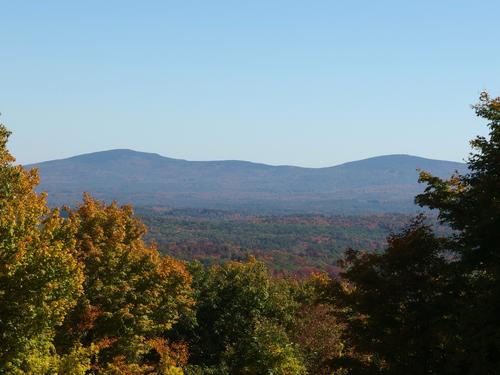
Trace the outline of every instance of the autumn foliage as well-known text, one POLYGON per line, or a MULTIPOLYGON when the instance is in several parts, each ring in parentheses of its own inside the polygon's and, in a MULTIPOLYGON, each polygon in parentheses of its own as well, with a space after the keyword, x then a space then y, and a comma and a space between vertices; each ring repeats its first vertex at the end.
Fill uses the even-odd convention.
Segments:
MULTIPOLYGON (((146 240, 146 226, 135 216, 131 207, 97 201, 86 193, 77 207, 58 210, 47 207, 46 196, 35 191, 39 179, 37 172, 18 166, 6 148, 9 132, 0 124, 0 374, 107 374, 111 375, 160 374, 323 375, 372 374, 383 375, 442 374, 495 375, 500 367, 500 106, 500 100, 483 93, 475 109, 477 114, 488 121, 489 136, 473 139, 468 173, 443 180, 422 171, 420 179, 427 187, 415 200, 422 207, 434 210, 446 231, 440 233, 422 214, 388 237, 384 251, 374 251, 368 242, 365 249, 347 249, 332 275, 314 273, 301 278, 272 274, 266 266, 275 258, 257 259, 234 253, 219 258, 233 259, 206 265, 161 255, 155 245, 146 240)), ((308 223, 303 229, 318 246, 326 242, 308 223)), ((318 225, 333 224, 322 217, 318 225)), ((205 254, 215 250, 200 249, 205 254)))
POLYGON ((170 257, 161 257, 154 247, 148 246, 142 240, 145 230, 144 225, 134 218, 132 210, 129 206, 119 207, 115 204, 108 205, 94 200, 89 195, 85 195, 82 204, 74 210, 69 210, 68 220, 76 229, 76 257, 85 270, 83 286, 84 292, 78 300, 76 308, 67 316, 59 335, 62 350, 77 343, 94 348, 93 368, 102 369, 117 359, 128 364, 132 364, 144 372, 155 369, 159 366, 175 365, 176 352, 185 350, 177 344, 174 349, 169 347, 169 343, 162 339, 162 334, 172 328, 179 318, 193 303, 190 286, 191 278, 184 265, 170 257), (157 357, 156 362, 148 359, 157 357))
POLYGON ((46 204, 45 195, 34 192, 39 178, 35 170, 26 171, 20 166, 15 166, 13 158, 5 148, 9 132, 2 126, 0 130, 0 293, 0 373, 13 374, 83 374, 90 372, 106 374, 141 374, 145 373, 176 374, 187 361, 187 348, 184 343, 166 341, 163 336, 193 304, 190 274, 183 264, 171 258, 160 256, 153 246, 147 246, 142 240, 145 230, 144 225, 134 218, 131 207, 119 207, 115 204, 106 205, 86 195, 80 206, 61 215, 58 210, 50 210, 46 204))
POLYGON ((57 367, 59 359, 53 348, 53 339, 56 329, 62 322, 67 313, 75 306, 76 300, 82 291, 83 272, 75 256, 75 239, 72 225, 61 218, 57 210, 51 211, 46 205, 45 196, 34 191, 39 179, 36 170, 26 171, 20 166, 14 166, 14 159, 5 148, 9 132, 1 125, 0 130, 0 329, 0 369, 9 373, 45 373, 57 367))

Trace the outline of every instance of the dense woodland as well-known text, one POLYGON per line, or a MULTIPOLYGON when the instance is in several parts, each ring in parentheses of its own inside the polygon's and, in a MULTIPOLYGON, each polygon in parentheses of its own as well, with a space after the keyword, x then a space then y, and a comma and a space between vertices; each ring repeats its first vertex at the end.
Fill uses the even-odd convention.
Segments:
MULTIPOLYGON (((357 216, 298 215, 258 216, 235 212, 213 210, 152 208, 139 207, 134 211, 148 227, 148 232, 145 237, 147 241, 156 243, 160 253, 188 261, 197 260, 206 265, 216 264, 228 260, 243 261, 251 256, 263 261, 274 274, 291 274, 296 276, 309 275, 316 272, 338 273, 339 269, 337 263, 346 249, 350 248, 379 251, 385 247, 387 237, 390 233, 399 231, 411 219, 411 215, 399 214, 384 214, 357 216)), ((436 226, 436 230, 445 233, 447 228, 436 226)))
MULTIPOLYGON (((49 209, 45 195, 34 192, 39 180, 36 170, 27 171, 15 163, 6 146, 9 132, 1 125, 0 132, 0 373, 9 374, 391 374, 497 374, 500 367, 500 144, 500 98, 491 98, 484 92, 475 108, 477 115, 488 121, 490 136, 477 138, 471 142, 475 152, 469 158, 470 173, 443 180, 422 171, 420 179, 427 187, 415 200, 420 206, 435 210, 440 221, 452 229, 444 235, 435 231, 423 215, 412 218, 404 228, 388 236, 384 250, 376 252, 369 245, 347 250, 338 264, 339 272, 336 277, 317 272, 306 278, 273 275, 265 263, 251 257, 243 261, 227 260, 214 265, 185 261, 163 255, 145 239, 146 227, 134 214, 131 207, 102 203, 85 194, 81 204, 76 208, 49 209)), ((309 239, 316 234, 307 226, 302 231, 309 239)), ((245 226, 239 223, 234 236, 245 231, 245 226)))

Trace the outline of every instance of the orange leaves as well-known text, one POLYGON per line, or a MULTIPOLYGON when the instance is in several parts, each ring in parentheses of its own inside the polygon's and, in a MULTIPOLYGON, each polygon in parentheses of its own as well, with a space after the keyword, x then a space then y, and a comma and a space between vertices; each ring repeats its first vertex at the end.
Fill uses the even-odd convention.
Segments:
POLYGON ((154 338, 147 341, 147 342, 155 351, 161 358, 160 362, 162 367, 175 366, 186 365, 189 357, 187 344, 183 342, 178 342, 170 343, 166 340, 162 338, 154 338))
POLYGON ((95 327, 95 321, 103 314, 101 309, 97 306, 87 305, 89 306, 86 306, 82 315, 81 320, 77 325, 77 327, 80 332, 92 329, 95 327))
MULTIPOLYGON (((124 373, 133 369, 141 369, 145 360, 141 354, 150 351, 153 342, 157 350, 166 350, 172 346, 161 345, 160 337, 176 323, 180 315, 191 307, 193 303, 191 285, 191 277, 184 264, 169 257, 161 257, 155 247, 149 246, 141 239, 145 232, 145 226, 133 216, 133 212, 130 206, 119 207, 116 203, 108 204, 95 200, 86 193, 82 204, 76 210, 69 210, 69 221, 74 226, 77 256, 84 265, 85 272, 84 291, 78 311, 67 322, 74 339, 90 344, 97 344, 111 337, 115 340, 105 347, 98 347, 98 368, 104 368, 108 365, 124 373)), ((160 358, 147 366, 159 365, 160 358)))

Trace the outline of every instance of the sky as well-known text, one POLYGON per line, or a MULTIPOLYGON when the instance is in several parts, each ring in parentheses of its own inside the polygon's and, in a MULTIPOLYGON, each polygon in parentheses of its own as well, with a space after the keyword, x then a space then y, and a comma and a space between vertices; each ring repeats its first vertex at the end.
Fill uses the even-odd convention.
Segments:
POLYGON ((238 159, 271 164, 322 167, 384 154, 409 154, 438 159, 462 161, 470 151, 468 141, 476 135, 486 133, 485 123, 476 118, 471 107, 483 89, 500 96, 500 52, 499 1, 300 1, 296 0, 210 1, 14 1, 0 0, 0 119, 13 133, 9 147, 19 162, 25 164, 109 149, 124 148, 157 153, 170 157, 192 160, 238 159))

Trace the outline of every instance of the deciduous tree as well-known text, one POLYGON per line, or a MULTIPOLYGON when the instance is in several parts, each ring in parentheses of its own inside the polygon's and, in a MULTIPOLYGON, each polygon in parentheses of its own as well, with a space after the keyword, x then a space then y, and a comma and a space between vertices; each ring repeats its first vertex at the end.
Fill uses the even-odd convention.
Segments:
POLYGON ((78 259, 85 265, 84 293, 79 300, 77 306, 68 317, 58 336, 59 348, 70 347, 75 343, 97 349, 92 365, 98 370, 113 373, 167 373, 187 361, 186 349, 181 343, 171 343, 163 339, 163 335, 178 321, 180 315, 191 308, 192 303, 191 276, 183 264, 169 257, 161 257, 155 247, 146 245, 142 238, 145 232, 145 226, 133 216, 131 206, 120 207, 114 203, 107 205, 85 194, 83 202, 77 209, 69 211, 69 222, 76 227, 76 246, 78 259))
POLYGON ((190 345, 192 352, 192 373, 237 374, 304 374, 306 370, 301 360, 299 351, 289 338, 287 330, 292 324, 297 305, 293 299, 287 286, 273 279, 263 263, 250 259, 247 263, 229 262, 205 270, 199 267, 194 273, 197 296, 196 325, 190 335, 190 345))
POLYGON ((389 236, 387 248, 383 254, 348 251, 342 262, 344 270, 341 276, 346 284, 336 286, 334 296, 343 308, 344 320, 349 323, 347 331, 350 344, 361 354, 365 354, 371 357, 367 367, 359 366, 364 373, 369 369, 386 374, 444 374, 447 360, 445 351, 446 335, 450 328, 446 318, 452 296, 449 292, 448 262, 445 256, 442 240, 434 236, 430 227, 420 217, 401 233, 389 236))
POLYGON ((60 358, 55 352, 52 343, 55 328, 62 323, 67 313, 75 304, 82 289, 83 274, 75 255, 74 229, 71 224, 64 221, 57 210, 52 211, 47 207, 45 195, 36 193, 34 189, 39 181, 37 170, 26 170, 14 163, 14 159, 5 147, 10 133, 0 124, 0 372, 12 374, 21 373, 43 374, 57 372, 60 364, 60 358))
POLYGON ((489 137, 478 137, 470 142, 474 150, 468 159, 469 173, 464 175, 456 175, 447 181, 426 173, 421 174, 420 181, 427 183, 426 191, 415 199, 419 204, 437 210, 441 221, 451 226, 456 232, 449 244, 459 259, 457 273, 457 286, 461 293, 461 298, 456 301, 455 308, 456 314, 461 323, 456 336, 462 347, 462 355, 457 358, 461 374, 496 374, 500 366, 500 194, 500 98, 492 98, 486 93, 482 93, 479 102, 474 108, 478 116, 488 121, 489 137))

